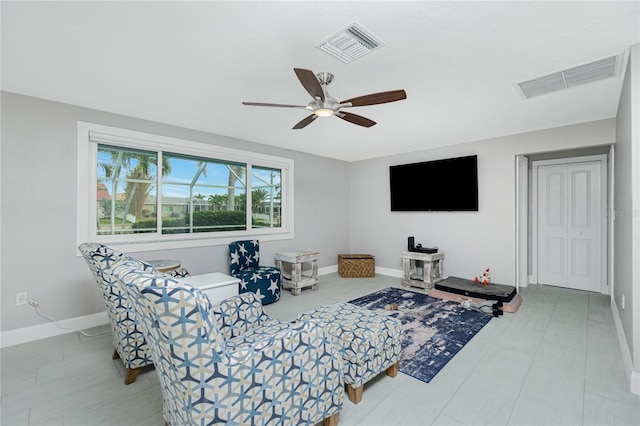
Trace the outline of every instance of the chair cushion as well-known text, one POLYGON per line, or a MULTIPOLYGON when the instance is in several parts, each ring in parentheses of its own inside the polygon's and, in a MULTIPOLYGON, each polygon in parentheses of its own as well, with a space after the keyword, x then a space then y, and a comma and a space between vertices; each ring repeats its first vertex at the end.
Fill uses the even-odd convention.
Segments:
POLYGON ((269 319, 268 315, 264 312, 263 305, 253 292, 247 292, 234 296, 230 297, 211 306, 210 311, 212 314, 215 324, 227 340, 246 333, 253 328, 261 326, 261 324, 269 319))
POLYGON ((261 323, 260 327, 255 327, 244 332, 246 333, 237 336, 226 341, 228 351, 231 352, 241 351, 243 347, 250 346, 256 342, 263 341, 269 337, 289 327, 290 323, 274 319, 269 319, 261 323))
POLYGON ((229 253, 230 271, 232 275, 234 275, 242 270, 258 267, 260 255, 259 246, 259 240, 244 240, 242 241, 236 241, 229 244, 229 253))
POLYGON ((280 297, 281 285, 280 281, 281 273, 278 268, 267 266, 252 268, 243 270, 236 273, 235 277, 240 279, 239 288, 239 293, 249 292, 253 292, 263 304, 268 304, 277 301, 280 297))

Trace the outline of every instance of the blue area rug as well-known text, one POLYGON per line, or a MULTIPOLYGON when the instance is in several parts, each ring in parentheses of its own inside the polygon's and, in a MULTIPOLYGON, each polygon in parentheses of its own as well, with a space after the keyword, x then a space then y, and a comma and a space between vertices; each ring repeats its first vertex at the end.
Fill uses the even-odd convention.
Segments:
POLYGON ((402 352, 399 369, 403 373, 428 383, 465 345, 478 332, 494 317, 464 308, 457 303, 429 297, 425 294, 398 288, 390 287, 350 301, 352 304, 398 318, 403 324, 402 352), (398 304, 398 310, 390 311, 384 309, 386 305, 392 303, 398 304))

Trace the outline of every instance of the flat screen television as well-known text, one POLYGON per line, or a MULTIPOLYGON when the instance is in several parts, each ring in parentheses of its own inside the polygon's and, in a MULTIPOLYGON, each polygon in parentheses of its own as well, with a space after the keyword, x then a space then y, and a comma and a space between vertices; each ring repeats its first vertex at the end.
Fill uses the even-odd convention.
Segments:
POLYGON ((408 164, 390 166, 390 183, 391 211, 478 211, 478 190, 477 155, 408 164))

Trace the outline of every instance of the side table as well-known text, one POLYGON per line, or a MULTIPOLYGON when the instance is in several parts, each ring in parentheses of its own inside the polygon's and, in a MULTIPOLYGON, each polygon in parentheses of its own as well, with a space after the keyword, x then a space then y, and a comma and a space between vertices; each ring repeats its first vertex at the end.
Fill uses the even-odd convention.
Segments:
POLYGON ((146 261, 146 262, 155 267, 157 271, 162 272, 166 272, 180 268, 181 264, 181 260, 167 259, 158 259, 154 260, 150 260, 146 261))
POLYGON ((193 275, 183 278, 181 280, 199 289, 206 294, 211 304, 214 304, 232 296, 238 295, 239 291, 239 287, 240 279, 218 272, 215 272, 198 275, 193 275))
POLYGON ((444 279, 443 272, 444 252, 439 252, 431 254, 416 252, 403 251, 403 277, 402 284, 405 286, 419 287, 425 289, 432 289, 436 283, 444 279))
POLYGON ((319 259, 319 253, 307 251, 294 251, 290 252, 283 252, 277 253, 275 257, 276 265, 282 272, 281 279, 282 287, 286 289, 290 289, 292 295, 297 296, 301 293, 302 288, 311 286, 312 290, 317 290, 319 285, 317 260, 319 259), (311 263, 311 275, 303 275, 303 263, 311 263), (283 265, 284 262, 288 265, 283 265))

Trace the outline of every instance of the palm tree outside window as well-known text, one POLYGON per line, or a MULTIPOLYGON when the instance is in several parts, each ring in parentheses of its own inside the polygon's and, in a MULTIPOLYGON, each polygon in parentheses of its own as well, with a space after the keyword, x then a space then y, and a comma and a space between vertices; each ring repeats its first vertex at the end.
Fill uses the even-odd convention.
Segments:
POLYGON ((98 144, 98 172, 96 189, 98 208, 98 235, 109 235, 139 233, 186 234, 190 233, 240 231, 247 229, 247 212, 251 212, 250 228, 281 228, 281 170, 177 153, 148 151, 98 144), (247 169, 251 169, 249 187, 247 181, 247 169), (252 188, 250 200, 246 197, 248 187, 252 188), (158 168, 158 158, 162 159, 158 168))

